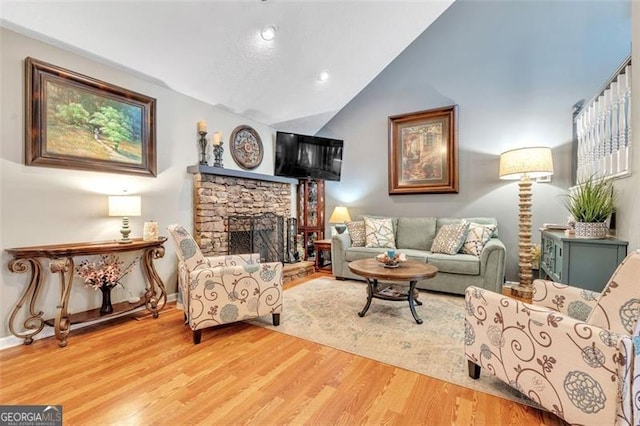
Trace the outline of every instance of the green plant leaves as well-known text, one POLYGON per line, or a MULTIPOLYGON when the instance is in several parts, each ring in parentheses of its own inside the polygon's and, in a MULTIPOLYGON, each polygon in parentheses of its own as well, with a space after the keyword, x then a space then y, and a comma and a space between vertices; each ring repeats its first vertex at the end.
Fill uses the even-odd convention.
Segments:
POLYGON ((596 178, 592 176, 577 186, 565 196, 565 205, 573 217, 578 222, 604 222, 615 210, 616 195, 614 190, 612 181, 596 178))

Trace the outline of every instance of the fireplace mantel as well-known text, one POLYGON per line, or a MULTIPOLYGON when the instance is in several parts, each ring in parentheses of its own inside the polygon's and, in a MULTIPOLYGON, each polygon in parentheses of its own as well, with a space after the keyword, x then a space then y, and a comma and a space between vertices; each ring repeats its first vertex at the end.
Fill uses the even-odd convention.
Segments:
POLYGON ((193 166, 188 166, 187 171, 192 174, 205 174, 239 178, 280 183, 286 183, 294 185, 298 184, 298 179, 284 177, 267 175, 256 173, 239 170, 227 169, 219 167, 214 167, 203 165, 195 165, 193 166))

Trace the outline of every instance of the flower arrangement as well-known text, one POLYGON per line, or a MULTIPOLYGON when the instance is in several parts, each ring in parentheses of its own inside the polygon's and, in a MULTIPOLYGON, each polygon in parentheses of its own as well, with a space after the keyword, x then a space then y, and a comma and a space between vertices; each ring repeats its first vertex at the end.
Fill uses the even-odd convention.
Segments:
POLYGON ((80 262, 75 269, 76 275, 82 279, 86 286, 90 286, 97 290, 103 288, 112 288, 119 284, 123 284, 119 281, 130 272, 139 259, 137 256, 128 266, 123 268, 124 262, 115 255, 101 255, 99 262, 90 262, 86 259, 80 262))
POLYGON ((396 254, 391 258, 389 257, 387 253, 383 253, 376 256, 376 260, 386 265, 394 266, 399 264, 400 263, 404 263, 407 259, 406 255, 403 253, 396 254))

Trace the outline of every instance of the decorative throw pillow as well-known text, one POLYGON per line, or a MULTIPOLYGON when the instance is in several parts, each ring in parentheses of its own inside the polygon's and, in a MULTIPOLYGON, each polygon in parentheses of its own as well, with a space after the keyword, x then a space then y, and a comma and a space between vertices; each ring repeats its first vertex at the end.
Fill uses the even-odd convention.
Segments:
POLYGON ((368 247, 391 248, 396 248, 395 243, 395 238, 393 230, 392 218, 376 218, 364 217, 365 231, 365 246, 368 247))
POLYGON ((346 224, 351 240, 352 247, 365 247, 365 224, 363 220, 356 221, 348 222, 346 224))
POLYGON ((457 253, 465 242, 469 228, 469 222, 464 221, 458 224, 447 224, 442 226, 438 232, 433 242, 431 250, 434 253, 442 253, 452 255, 457 253))
POLYGON ((484 225, 473 223, 469 223, 469 230, 465 241, 461 249, 461 253, 470 254, 475 256, 479 256, 483 248, 497 227, 494 225, 484 225))

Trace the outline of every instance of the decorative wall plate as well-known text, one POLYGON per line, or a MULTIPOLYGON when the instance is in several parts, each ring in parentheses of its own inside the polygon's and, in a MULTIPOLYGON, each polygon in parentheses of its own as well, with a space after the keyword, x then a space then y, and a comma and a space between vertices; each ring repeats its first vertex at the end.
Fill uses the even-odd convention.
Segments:
POLYGON ((233 158, 236 163, 243 168, 248 169, 253 169, 257 167, 261 164, 263 157, 263 146, 259 134, 251 127, 247 125, 242 125, 235 128, 231 134, 230 143, 230 150, 233 158))

